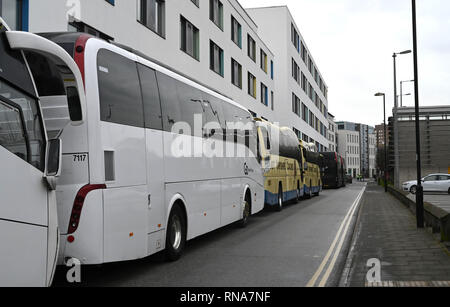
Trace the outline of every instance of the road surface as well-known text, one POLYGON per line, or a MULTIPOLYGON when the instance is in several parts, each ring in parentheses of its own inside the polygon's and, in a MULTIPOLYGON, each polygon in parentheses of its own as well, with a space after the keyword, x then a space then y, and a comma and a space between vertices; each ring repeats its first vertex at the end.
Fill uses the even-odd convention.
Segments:
MULTIPOLYGON (((352 232, 352 228, 357 212, 356 204, 366 186, 362 183, 356 183, 343 189, 323 191, 319 197, 288 205, 279 213, 267 210, 253 217, 246 229, 240 229, 234 224, 189 242, 182 259, 174 263, 166 263, 162 255, 158 254, 142 260, 82 268, 82 286, 114 286, 211 287, 296 287, 326 285, 337 285, 347 254, 347 248, 352 232)), ((66 268, 60 267, 55 278, 54 286, 69 286, 65 280, 66 268)))

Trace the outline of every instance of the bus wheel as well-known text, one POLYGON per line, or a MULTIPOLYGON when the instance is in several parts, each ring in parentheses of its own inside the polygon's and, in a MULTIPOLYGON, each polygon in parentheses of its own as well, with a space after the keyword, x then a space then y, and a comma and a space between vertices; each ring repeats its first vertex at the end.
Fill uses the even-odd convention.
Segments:
POLYGON ((300 184, 298 181, 297 186, 297 204, 301 199, 301 195, 300 184))
POLYGON ((313 197, 312 188, 312 182, 310 182, 309 191, 307 198, 310 199, 313 197))
POLYGON ((166 238, 166 257, 168 261, 177 261, 181 256, 185 246, 187 234, 186 233, 186 223, 185 218, 183 212, 179 206, 175 205, 171 212, 167 229, 166 238))
POLYGON ((321 184, 319 181, 319 189, 317 193, 315 193, 315 196, 320 196, 320 188, 321 184))
POLYGON ((243 217, 239 223, 239 227, 244 228, 248 225, 249 217, 250 219, 251 211, 250 201, 248 194, 245 197, 245 199, 243 209, 243 217))
POLYGON ((280 182, 278 196, 278 201, 276 209, 277 212, 281 212, 283 208, 283 191, 281 183, 280 182))

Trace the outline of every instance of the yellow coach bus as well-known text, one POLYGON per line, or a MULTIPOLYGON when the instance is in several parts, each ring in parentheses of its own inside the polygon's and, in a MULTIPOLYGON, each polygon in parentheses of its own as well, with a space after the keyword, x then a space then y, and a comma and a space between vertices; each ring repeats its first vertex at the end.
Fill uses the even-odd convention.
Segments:
POLYGON ((282 211, 284 203, 293 200, 300 200, 304 195, 304 175, 303 166, 304 160, 301 146, 296 135, 291 129, 277 126, 261 119, 255 119, 258 130, 258 140, 265 177, 265 205, 269 207, 273 207, 278 211, 282 211))
POLYGON ((320 166, 321 154, 317 152, 316 146, 313 144, 307 143, 300 141, 303 156, 305 160, 304 167, 304 193, 306 197, 310 198, 314 195, 319 196, 319 195, 323 188, 322 174, 320 166))

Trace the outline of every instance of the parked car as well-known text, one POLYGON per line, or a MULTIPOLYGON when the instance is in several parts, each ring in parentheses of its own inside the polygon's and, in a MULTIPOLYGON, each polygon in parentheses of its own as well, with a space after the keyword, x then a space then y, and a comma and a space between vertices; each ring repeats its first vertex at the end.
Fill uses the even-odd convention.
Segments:
MULTIPOLYGON (((422 179, 422 184, 425 192, 442 192, 450 194, 450 174, 432 174, 427 176, 422 179)), ((403 183, 403 190, 411 193, 416 195, 417 189, 417 180, 413 180, 415 181, 410 181, 403 183)))
POLYGON ((351 175, 347 174, 345 177, 345 179, 348 184, 352 184, 353 182, 353 177, 351 175))

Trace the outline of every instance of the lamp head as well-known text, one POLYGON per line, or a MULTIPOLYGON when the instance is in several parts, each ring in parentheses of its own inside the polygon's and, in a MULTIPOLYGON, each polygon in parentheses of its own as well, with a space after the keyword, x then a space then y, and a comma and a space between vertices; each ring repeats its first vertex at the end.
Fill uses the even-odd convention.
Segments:
POLYGON ((385 96, 385 94, 383 93, 379 93, 381 92, 377 93, 374 95, 377 97, 385 96))

